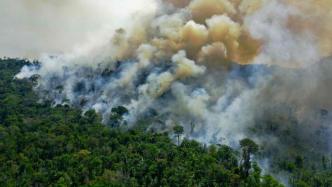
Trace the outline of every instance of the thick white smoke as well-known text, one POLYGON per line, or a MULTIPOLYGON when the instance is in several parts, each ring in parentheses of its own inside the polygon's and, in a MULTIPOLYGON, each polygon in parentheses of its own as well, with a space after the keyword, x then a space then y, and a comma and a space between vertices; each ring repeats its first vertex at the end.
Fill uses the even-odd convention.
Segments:
MULTIPOLYGON (((300 4, 292 0, 236 0, 185 0, 97 1, 71 1, 73 12, 89 18, 81 25, 74 20, 70 21, 65 19, 73 13, 66 9, 63 16, 45 17, 46 22, 55 19, 53 30, 46 31, 46 40, 63 42, 58 45, 48 42, 33 52, 34 55, 46 52, 65 52, 61 55, 44 55, 39 59, 40 64, 36 66, 25 66, 16 78, 28 78, 34 75, 39 75, 36 90, 44 100, 50 100, 57 104, 67 103, 85 110, 94 109, 102 115, 104 123, 108 123, 112 107, 122 105, 128 108, 130 112, 126 119, 130 127, 141 119, 152 119, 150 128, 158 130, 170 130, 177 122, 185 126, 185 137, 197 139, 205 143, 224 143, 235 146, 240 138, 250 136, 264 146, 282 144, 287 137, 277 138, 270 131, 272 123, 280 123, 277 132, 293 130, 299 132, 296 137, 300 141, 306 137, 313 137, 317 131, 326 126, 326 121, 322 121, 322 116, 329 120, 324 111, 321 117, 319 111, 332 110, 332 105, 329 95, 331 89, 332 71, 331 60, 325 58, 332 54, 332 42, 327 41, 328 36, 332 36, 331 25, 328 21, 332 16, 327 9, 332 2, 324 0, 317 4, 311 0, 305 0, 300 4), (73 50, 67 50, 76 44, 76 36, 83 44, 73 50), (319 18, 325 25, 320 26, 314 25, 319 18), (84 43, 86 33, 93 37, 84 43), (76 8, 83 3, 87 11, 76 8), (58 33, 56 28, 64 32, 58 33), (82 28, 82 33, 76 35, 82 28)), ((330 151, 329 140, 325 135, 308 140, 306 145, 316 145, 319 141, 318 151, 330 151)), ((24 7, 29 14, 24 22, 31 24, 39 11, 31 13, 33 9, 44 10, 45 3, 37 2, 30 8, 24 7)), ((59 4, 46 3, 49 11, 64 6, 65 1, 59 1, 59 4)), ((2 44, 2 54, 11 50, 20 55, 28 50, 17 51, 2 44)), ((24 46, 29 46, 44 40, 33 38, 25 41, 24 46)), ((10 5, 19 7, 25 5, 19 1, 3 1, 10 5)), ((39 28, 42 21, 37 20, 37 26, 28 31, 45 33, 39 28)))

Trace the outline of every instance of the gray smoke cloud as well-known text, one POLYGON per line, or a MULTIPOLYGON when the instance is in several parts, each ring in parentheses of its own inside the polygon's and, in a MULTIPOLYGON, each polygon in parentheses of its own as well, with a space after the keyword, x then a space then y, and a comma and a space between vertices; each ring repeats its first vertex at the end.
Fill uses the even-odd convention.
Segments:
MULTIPOLYGON (((325 154, 331 150, 330 143, 331 128, 328 124, 332 120, 329 112, 332 108, 332 101, 330 97, 332 74, 331 60, 332 42, 327 40, 328 36, 332 36, 330 19, 332 14, 327 10, 331 2, 327 0, 320 1, 304 0, 299 4, 292 0, 277 1, 251 0, 234 1, 222 0, 211 0, 175 1, 171 0, 157 1, 142 0, 136 9, 120 14, 121 21, 111 13, 99 13, 110 16, 110 21, 117 18, 116 24, 111 26, 104 32, 95 34, 91 40, 78 47, 58 55, 42 55, 39 59, 40 65, 25 66, 16 77, 20 79, 38 75, 38 83, 35 89, 42 99, 53 101, 55 105, 66 103, 84 110, 94 109, 103 116, 103 123, 108 123, 112 108, 121 105, 127 107, 130 112, 125 118, 130 128, 142 119, 150 119, 151 124, 149 128, 158 131, 169 131, 177 122, 185 127, 185 137, 195 139, 207 144, 220 143, 237 147, 239 139, 250 136, 266 149, 265 154, 271 156, 273 151, 277 156, 283 149, 302 144, 304 150, 325 154), (325 24, 316 25, 317 19, 325 24)), ((48 43, 37 53, 52 52, 58 46, 48 43)), ((97 11, 115 10, 111 5, 119 4, 110 0, 110 7, 101 6, 97 11)), ((103 16, 102 20, 87 22, 101 25, 109 20, 103 16)), ((76 43, 67 34, 63 45, 76 43)), ((69 25, 68 20, 62 20, 57 23, 64 29, 69 25)), ((102 27, 83 23, 89 33, 90 27, 99 28, 102 27)), ((131 6, 132 1, 123 1, 123 7, 131 6)), ((84 1, 93 7, 95 1, 84 1)), ((88 13, 89 19, 98 18, 88 13)), ((81 9, 73 8, 74 12, 81 12, 81 9)), ((26 20, 34 19, 35 13, 26 20)), ((52 9, 57 5, 48 4, 52 9)), ((82 1, 73 1, 74 4, 82 1)))
POLYGON ((127 24, 129 19, 138 11, 142 12, 143 6, 148 11, 153 11, 155 5, 154 1, 144 0, 131 1, 101 0, 94 1, 90 0, 73 0, 69 1, 63 0, 2 0, 0 3, 0 56, 32 58, 32 59, 39 58, 41 54, 59 54, 68 53, 87 45, 101 45, 113 31, 117 27, 121 27, 127 24))

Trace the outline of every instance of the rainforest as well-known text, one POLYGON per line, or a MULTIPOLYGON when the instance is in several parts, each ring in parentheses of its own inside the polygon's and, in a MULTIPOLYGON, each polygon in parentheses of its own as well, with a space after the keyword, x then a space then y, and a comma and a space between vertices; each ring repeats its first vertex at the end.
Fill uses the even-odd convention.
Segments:
POLYGON ((0 186, 240 186, 275 187, 284 186, 332 186, 332 100, 330 94, 332 90, 332 0, 123 0, 74 0, 70 1, 14 0, 2 0, 0 7, 0 186))

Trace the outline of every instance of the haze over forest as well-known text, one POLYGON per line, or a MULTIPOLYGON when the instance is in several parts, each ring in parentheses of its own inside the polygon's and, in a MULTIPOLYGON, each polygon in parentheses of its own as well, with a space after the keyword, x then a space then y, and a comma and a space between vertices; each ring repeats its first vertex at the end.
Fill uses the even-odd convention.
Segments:
MULTIPOLYGON (((22 134, 29 131, 24 127, 32 123, 36 132, 45 133, 43 126, 51 129, 58 125, 70 127, 75 132, 95 137, 95 132, 79 130, 80 126, 95 124, 102 131, 108 128, 124 148, 120 149, 113 147, 115 152, 103 152, 98 143, 95 154, 86 140, 79 150, 59 148, 62 155, 67 153, 88 155, 92 154, 102 160, 98 171, 88 167, 87 171, 96 171, 87 177, 79 178, 83 174, 57 169, 55 173, 61 170, 62 174, 50 176, 43 181, 35 181, 34 174, 19 184, 11 183, 22 169, 7 175, 0 175, 0 185, 55 185, 61 177, 66 181, 65 186, 89 185, 160 186, 177 184, 181 186, 286 186, 332 186, 332 139, 332 100, 330 96, 332 89, 332 0, 326 0, 121 0, 89 0, 53 1, 33 0, 29 1, 11 0, 1 0, 0 5, 0 52, 2 71, 1 106, 6 106, 0 118, 0 137, 2 132, 12 141, 16 138, 11 129, 16 125, 22 134), (176 158, 183 153, 202 154, 214 161, 207 163, 230 172, 223 178, 216 175, 225 171, 211 171, 206 168, 206 177, 191 181, 188 173, 181 184, 174 177, 181 170, 171 170, 175 161, 167 157, 169 173, 162 176, 152 175, 143 179, 138 166, 134 161, 131 165, 135 170, 126 170, 128 163, 117 167, 109 163, 122 163, 120 157, 133 154, 131 148, 136 149, 139 145, 121 142, 122 136, 137 137, 146 147, 155 145, 145 138, 155 136, 166 148, 159 151, 167 153, 167 146, 172 147, 176 158), (42 115, 40 111, 48 111, 45 121, 57 113, 57 123, 36 120, 42 115), (100 156, 121 153, 118 159, 103 160, 100 156), (32 113, 15 111, 14 106, 25 108, 32 113), (67 118, 66 110, 72 111, 73 116, 67 118), (186 145, 196 148, 183 150, 186 145), (128 179, 133 179, 132 183, 123 183, 128 179), (234 165, 225 165, 230 159, 234 165), (111 183, 106 178, 113 175, 111 183)), ((8 156, 0 155, 1 168, 13 168, 12 161, 8 156)), ((30 163, 46 170, 43 164, 39 165, 32 158, 42 158, 42 154, 26 156, 30 163)), ((17 146, 25 150, 30 146, 46 151, 50 148, 21 144, 15 140, 17 146)), ((142 154, 142 159, 151 159, 151 166, 160 160, 142 154)), ((0 150, 9 151, 15 147, 6 147, 0 139, 0 150)), ((47 153, 50 160, 55 163, 57 153, 47 153)), ((183 165, 187 173, 191 170, 196 171, 188 165, 183 165)), ((184 163, 189 162, 193 157, 183 157, 184 163)), ((71 139, 62 142, 66 144, 76 141, 71 139)), ((26 154, 16 150, 15 155, 26 154)), ((102 135, 98 135, 98 141, 102 142, 102 135)))

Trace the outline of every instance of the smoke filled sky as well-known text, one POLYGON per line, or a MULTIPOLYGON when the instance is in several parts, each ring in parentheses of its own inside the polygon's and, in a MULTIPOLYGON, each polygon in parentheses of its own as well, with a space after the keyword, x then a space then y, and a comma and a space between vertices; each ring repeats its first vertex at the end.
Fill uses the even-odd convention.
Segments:
POLYGON ((124 26, 128 20, 138 12, 145 12, 154 11, 156 3, 151 0, 134 0, 136 1, 127 0, 70 0, 0 0, 0 56, 38 58, 41 54, 48 53, 63 53, 68 52, 89 41, 94 40, 94 36, 101 35, 106 32, 112 32, 113 28, 124 26))
MULTIPOLYGON (((329 137, 312 135, 325 125, 317 115, 320 110, 332 110, 332 102, 330 95, 332 88, 332 70, 331 61, 328 57, 332 55, 332 0, 126 0, 48 0, 1 0, 0 5, 0 56, 39 58, 39 65, 24 66, 16 77, 20 79, 38 75, 38 83, 35 88, 41 99, 53 101, 54 105, 67 104, 87 110, 93 109, 102 115, 105 125, 109 122, 112 107, 121 105, 127 107, 130 112, 125 118, 129 126, 135 125, 137 120, 157 117, 159 121, 151 124, 150 128, 162 131, 171 129, 176 122, 184 126, 186 137, 196 139, 206 143, 225 143, 234 146, 242 137, 253 136, 251 130, 271 116, 280 119, 295 119, 296 125, 282 122, 282 129, 296 129, 298 140, 312 138, 306 144, 314 145, 318 142, 323 142, 320 151, 331 150, 329 137), (304 127, 298 129, 297 123, 304 127)), ((262 134, 253 137, 260 143, 278 145, 279 139, 262 134)), ((332 128, 326 127, 329 133, 332 128)))
POLYGON ((137 0, 133 1, 127 0, 120 1, 112 0, 74 0, 70 1, 62 0, 1 0, 0 5, 0 56, 38 58, 44 54, 58 54, 67 53, 84 48, 93 48, 110 39, 117 28, 127 28, 135 24, 142 24, 146 28, 140 28, 146 32, 156 27, 161 29, 160 35, 150 38, 155 46, 169 48, 173 50, 186 49, 189 56, 197 60, 204 61, 206 57, 213 61, 212 56, 217 55, 217 59, 224 58, 233 60, 242 64, 251 63, 283 63, 291 66, 316 61, 322 56, 327 56, 332 50, 331 41, 326 39, 331 36, 332 28, 330 21, 332 14, 330 10, 331 0, 305 0, 300 2, 292 0, 195 0, 181 0, 177 1, 169 0, 137 0), (300 58, 296 53, 305 54, 300 58), (160 41, 160 36, 167 40, 160 41))

